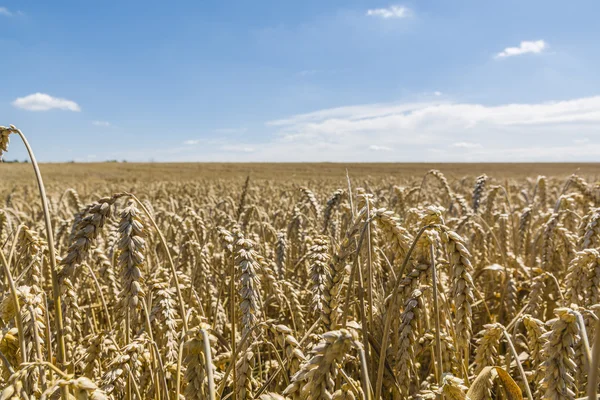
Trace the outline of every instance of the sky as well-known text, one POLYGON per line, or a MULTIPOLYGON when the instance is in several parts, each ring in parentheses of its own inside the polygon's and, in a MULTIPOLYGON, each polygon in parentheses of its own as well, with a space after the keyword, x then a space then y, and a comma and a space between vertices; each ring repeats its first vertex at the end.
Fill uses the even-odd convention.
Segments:
MULTIPOLYGON (((377 161, 419 162, 442 161, 600 161, 600 53, 598 49, 600 4, 597 0, 557 1, 418 0, 403 2, 345 0, 259 1, 160 1, 0 0, 0 125, 14 124, 26 134, 39 160, 93 162, 108 160, 147 161, 310 161, 358 162, 377 161)), ((25 159, 25 150, 14 137, 6 159, 25 159)))

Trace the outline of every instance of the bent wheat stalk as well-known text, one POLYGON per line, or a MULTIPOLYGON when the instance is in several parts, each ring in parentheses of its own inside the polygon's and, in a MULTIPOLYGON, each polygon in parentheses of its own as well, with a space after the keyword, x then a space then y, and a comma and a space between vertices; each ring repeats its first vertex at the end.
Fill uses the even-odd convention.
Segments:
MULTIPOLYGON (((60 292, 58 281, 57 268, 53 230, 46 192, 43 180, 36 158, 30 145, 22 131, 11 125, 9 129, 0 126, 0 130, 9 131, 18 135, 21 139, 28 153, 35 174, 42 205, 46 232, 46 238, 48 245, 48 253, 50 264, 52 283, 52 288, 55 312, 56 335, 58 344, 58 361, 59 365, 63 365, 66 361, 65 345, 63 333, 63 322, 60 292)), ((8 144, 8 134, 4 135, 4 131, 1 135, 6 138, 6 144, 2 146, 5 148, 0 150, 0 159, 2 155, 2 150, 6 151, 8 144)), ((67 400, 68 394, 68 389, 65 385, 62 390, 62 399, 67 400)))

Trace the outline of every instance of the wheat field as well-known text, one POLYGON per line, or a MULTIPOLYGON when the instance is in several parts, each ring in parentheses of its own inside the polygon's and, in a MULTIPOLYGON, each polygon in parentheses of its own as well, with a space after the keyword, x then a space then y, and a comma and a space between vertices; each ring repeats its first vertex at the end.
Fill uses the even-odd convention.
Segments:
MULTIPOLYGON (((0 399, 392 399, 554 399, 597 398, 600 356, 600 185, 595 164, 410 164, 85 164, 43 164, 39 175, 34 158, 30 164, 0 164, 0 399)), ((19 141, 22 133, 13 127, 0 127, 0 154, 8 152, 9 140, 19 141)))

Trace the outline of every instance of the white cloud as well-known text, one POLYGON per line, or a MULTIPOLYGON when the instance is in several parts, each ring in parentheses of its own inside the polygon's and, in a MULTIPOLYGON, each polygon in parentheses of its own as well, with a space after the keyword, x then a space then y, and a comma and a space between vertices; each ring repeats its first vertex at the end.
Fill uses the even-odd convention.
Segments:
POLYGON ((411 16, 411 11, 407 7, 401 6, 394 6, 396 5, 385 8, 369 9, 365 15, 370 16, 377 17, 386 19, 395 18, 406 18, 411 16))
POLYGON ((284 119, 275 120, 267 122, 267 126, 286 126, 303 123, 317 122, 332 119, 345 119, 356 120, 367 119, 407 112, 416 109, 422 108, 433 105, 444 104, 441 102, 422 102, 418 103, 380 103, 352 106, 348 106, 326 109, 303 114, 300 114, 284 119))
POLYGON ((438 91, 435 91, 433 94, 438 97, 442 95, 442 92, 438 91))
POLYGON ((466 142, 457 142, 452 144, 451 143, 451 147, 457 148, 472 149, 476 148, 480 148, 483 146, 482 145, 478 143, 466 142))
POLYGON ((579 145, 588 143, 591 141, 587 138, 579 138, 581 139, 577 139, 573 140, 573 143, 579 145))
POLYGON ((0 15, 4 16, 11 17, 14 15, 10 10, 5 7, 0 7, 0 15))
POLYGON ((391 147, 378 145, 370 145, 369 148, 370 150, 377 151, 392 151, 393 149, 391 147))
POLYGON ((53 109, 58 109, 78 112, 82 110, 76 102, 66 99, 53 97, 47 94, 41 93, 36 93, 24 97, 18 98, 12 103, 15 107, 31 111, 47 111, 53 109))
MULTIPOLYGON (((561 101, 534 103, 489 105, 441 100, 426 102, 369 104, 326 109, 267 122, 267 126, 276 129, 276 137, 269 142, 257 145, 252 160, 321 161, 445 161, 560 160, 560 151, 564 146, 564 137, 576 130, 581 136, 600 138, 600 96, 561 101), (394 152, 383 152, 381 147, 392 148, 394 152), (382 142, 385 146, 373 145, 382 142)), ((600 156, 599 145, 571 152, 575 148, 587 147, 582 142, 569 147, 569 153, 563 153, 562 159, 582 161, 575 154, 581 155, 587 161, 600 156)))
POLYGON ((530 53, 537 54, 548 48, 547 43, 543 40, 539 40, 535 41, 522 41, 518 47, 506 47, 503 51, 496 54, 495 58, 502 58, 520 55, 530 53))
POLYGON ((145 161, 150 157, 162 161, 274 161, 297 162, 306 161, 361 162, 450 162, 551 161, 593 162, 600 159, 600 95, 553 102, 490 105, 437 99, 429 102, 367 104, 325 109, 266 122, 266 135, 257 136, 249 135, 241 142, 237 136, 202 139, 202 146, 176 146, 172 148, 140 149, 113 158, 145 161))
POLYGON ((92 123, 94 126, 103 127, 109 127, 112 125, 107 121, 92 121, 92 123))
POLYGON ((187 145, 195 145, 200 143, 200 140, 195 139, 193 140, 188 140, 184 141, 184 144, 187 145))

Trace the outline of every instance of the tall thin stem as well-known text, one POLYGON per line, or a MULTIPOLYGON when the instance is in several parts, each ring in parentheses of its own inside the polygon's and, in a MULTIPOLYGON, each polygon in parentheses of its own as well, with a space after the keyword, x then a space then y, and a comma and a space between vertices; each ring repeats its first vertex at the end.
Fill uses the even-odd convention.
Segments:
POLYGON ((526 393, 528 400, 534 400, 528 383, 527 377, 525 373, 517 352, 512 341, 508 332, 504 327, 503 329, 503 333, 506 339, 520 373, 526 393))
MULTIPOLYGON (((25 146, 29 155, 34 172, 35 173, 43 209, 49 258, 51 268, 52 286, 55 314, 56 336, 58 347, 58 362, 60 367, 63 367, 66 361, 65 348, 65 344, 63 332, 63 321, 61 301, 59 287, 57 269, 53 231, 45 188, 39 167, 32 149, 25 136, 20 130, 15 128, 15 132, 19 135, 25 146)), ((67 400, 68 396, 68 390, 65 386, 62 391, 62 399, 67 400)))
MULTIPOLYGON (((367 212, 367 244, 368 242, 367 251, 367 283, 368 323, 369 323, 367 331, 372 331, 374 323, 373 320, 373 277, 371 233, 372 225, 370 213, 370 204, 367 198, 366 204, 367 212)), ((374 359, 370 357, 368 345, 369 347, 368 339, 365 339, 365 349, 366 358, 371 361, 370 369, 374 371, 374 364, 373 366, 374 359)), ((369 335, 364 335, 365 338, 369 335)))
POLYGON ((441 379, 443 375, 442 356, 441 341, 440 322, 439 307, 438 298, 437 277, 437 273, 435 261, 435 252, 433 242, 430 246, 431 260, 432 277, 434 304, 434 311, 436 335, 435 334, 436 342, 436 363, 437 365, 436 370, 437 374, 438 385, 441 385, 441 379))
POLYGON ((364 349, 359 348, 358 351, 361 368, 361 381, 363 392, 363 400, 372 400, 372 389, 370 384, 368 368, 367 360, 365 354, 364 349))
MULTIPOLYGON (((129 344, 130 342, 130 308, 128 307, 126 308, 125 329, 125 345, 129 344)), ((128 376, 126 386, 126 398, 127 400, 131 400, 132 396, 131 378, 132 377, 128 376)))
POLYGON ((216 400, 216 392, 215 388, 213 372, 212 357, 210 343, 208 334, 205 329, 200 329, 203 337, 203 348, 205 359, 205 365, 207 377, 208 393, 210 400, 216 400))
POLYGON ((592 355, 588 373, 588 388, 587 388, 589 400, 598 400, 597 392, 598 384, 598 379, 600 363, 600 318, 596 323, 594 341, 592 351, 592 355))
POLYGON ((97 292, 98 291, 105 315, 109 330, 113 331, 112 330, 111 316, 108 310, 106 301, 105 300, 100 284, 93 270, 89 264, 86 264, 88 271, 89 272, 96 287, 97 292))
POLYGON ((233 374, 233 383, 232 381, 233 390, 232 395, 234 400, 238 399, 237 398, 237 385, 236 358, 237 354, 236 331, 236 323, 235 282, 235 263, 233 255, 231 255, 230 285, 229 289, 230 291, 230 304, 231 326, 231 333, 232 337, 231 339, 233 374))

